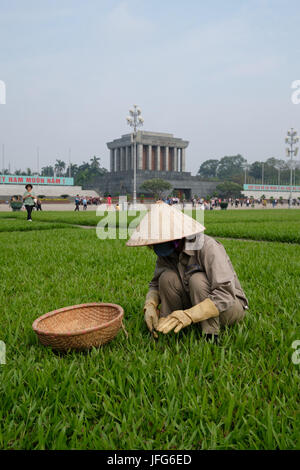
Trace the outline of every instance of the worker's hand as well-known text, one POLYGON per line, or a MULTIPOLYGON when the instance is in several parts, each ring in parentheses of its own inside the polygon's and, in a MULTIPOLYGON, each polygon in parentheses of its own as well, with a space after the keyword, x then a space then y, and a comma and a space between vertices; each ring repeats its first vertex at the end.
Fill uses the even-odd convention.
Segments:
POLYGON ((147 294, 145 303, 144 308, 144 318, 148 328, 151 333, 153 334, 154 338, 158 338, 158 336, 154 329, 156 329, 158 325, 159 313, 158 306, 160 302, 160 299, 159 292, 155 290, 150 290, 147 294))
POLYGON ((191 318, 187 315, 185 311, 181 310, 178 310, 171 313, 171 314, 166 317, 160 319, 157 327, 156 330, 165 334, 169 333, 173 328, 175 333, 179 332, 182 328, 187 326, 191 324, 192 322, 191 318))
POLYGON ((184 310, 178 310, 173 312, 166 317, 161 319, 156 329, 160 332, 166 334, 174 329, 174 332, 177 333, 183 328, 193 323, 197 323, 211 318, 219 316, 219 311, 214 303, 211 299, 208 298, 196 305, 188 309, 184 310))
POLYGON ((153 334, 154 338, 158 338, 156 331, 155 331, 158 325, 159 319, 159 310, 151 303, 147 304, 145 304, 144 311, 144 318, 148 328, 151 333, 153 334))

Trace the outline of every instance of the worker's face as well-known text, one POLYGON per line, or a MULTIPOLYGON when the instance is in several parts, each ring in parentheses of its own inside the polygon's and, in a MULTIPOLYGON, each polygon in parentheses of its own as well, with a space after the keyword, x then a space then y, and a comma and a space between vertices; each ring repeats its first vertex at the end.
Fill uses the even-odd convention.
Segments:
POLYGON ((157 255, 158 256, 164 256, 162 257, 169 256, 175 252, 181 252, 183 248, 184 243, 182 239, 178 240, 173 241, 156 244, 153 245, 153 249, 157 255))
POLYGON ((179 253, 183 250, 184 246, 184 239, 178 239, 180 240, 175 240, 174 242, 175 248, 175 252, 179 253))

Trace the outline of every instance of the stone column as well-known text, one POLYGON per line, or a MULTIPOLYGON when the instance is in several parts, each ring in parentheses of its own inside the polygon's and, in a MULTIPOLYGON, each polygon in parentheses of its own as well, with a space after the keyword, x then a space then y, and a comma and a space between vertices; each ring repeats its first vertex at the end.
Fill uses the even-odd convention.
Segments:
POLYGON ((157 155, 156 170, 159 171, 160 171, 160 158, 161 156, 160 151, 160 147, 158 144, 157 149, 157 155))
POLYGON ((138 170, 142 170, 143 160, 143 145, 140 143, 138 143, 137 146, 137 168, 138 170))
POLYGON ((151 170, 152 170, 152 145, 148 145, 148 155, 147 153, 148 161, 148 169, 151 170))
POLYGON ((168 171, 170 170, 169 165, 169 148, 167 145, 165 148, 165 170, 168 171))
POLYGON ((128 158, 128 152, 129 154, 128 150, 128 146, 126 146, 125 149, 125 171, 127 171, 129 169, 128 164, 129 163, 128 158))
POLYGON ((120 171, 124 171, 124 148, 122 147, 121 146, 119 150, 120 152, 120 171))
POLYGON ((185 172, 185 148, 182 148, 181 151, 181 171, 184 172, 185 172))
POLYGON ((123 171, 126 171, 127 162, 126 155, 126 147, 123 147, 123 171))
POLYGON ((128 147, 128 168, 130 171, 133 167, 132 166, 132 145, 131 145, 129 146, 128 147))
POLYGON ((110 149, 110 171, 113 172, 114 172, 114 150, 112 149, 110 149))
POLYGON ((178 171, 178 150, 175 146, 174 148, 174 152, 173 161, 174 171, 178 171))
POLYGON ((118 167, 117 154, 117 150, 118 150, 116 147, 114 150, 113 148, 114 154, 114 171, 116 172, 118 171, 118 167))
POLYGON ((118 171, 121 171, 121 150, 120 146, 117 150, 117 165, 118 171))

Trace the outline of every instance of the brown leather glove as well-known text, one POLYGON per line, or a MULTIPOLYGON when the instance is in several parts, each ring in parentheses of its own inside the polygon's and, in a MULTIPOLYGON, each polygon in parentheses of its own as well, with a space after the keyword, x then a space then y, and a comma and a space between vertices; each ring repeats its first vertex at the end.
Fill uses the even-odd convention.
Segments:
POLYGON ((144 307, 144 318, 148 328, 151 333, 153 334, 154 338, 158 338, 158 336, 155 330, 157 328, 159 320, 159 312, 158 308, 157 308, 160 302, 159 294, 158 291, 152 290, 150 290, 147 295, 144 307))
POLYGON ((216 306, 213 301, 208 298, 203 301, 189 309, 183 310, 178 310, 173 312, 165 318, 161 318, 157 327, 157 331, 167 334, 169 332, 174 329, 174 332, 177 333, 183 328, 193 323, 197 323, 210 318, 219 316, 219 312, 216 306))

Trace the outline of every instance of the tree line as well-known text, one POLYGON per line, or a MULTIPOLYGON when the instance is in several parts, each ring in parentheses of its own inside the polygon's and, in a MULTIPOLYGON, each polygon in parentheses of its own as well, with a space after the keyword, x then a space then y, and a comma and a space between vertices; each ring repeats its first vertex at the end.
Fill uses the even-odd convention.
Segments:
MULTIPOLYGON (((250 184, 273 184, 290 185, 290 169, 289 162, 279 159, 273 157, 269 158, 264 162, 256 161, 251 164, 247 165, 247 161, 241 154, 230 156, 225 156, 219 160, 215 158, 206 160, 201 164, 197 174, 200 179, 218 182, 215 194, 224 197, 238 197, 241 195, 242 185, 245 181, 245 171, 246 173, 246 182, 250 184)), ((93 185, 97 178, 106 174, 108 170, 101 166, 101 158, 94 156, 87 162, 84 161, 81 165, 73 164, 68 165, 63 160, 57 159, 54 166, 49 165, 41 168, 41 176, 73 177, 75 185, 84 186, 89 185, 93 185)), ((140 189, 151 194, 160 194, 171 189, 170 184, 166 181, 159 179, 146 180, 140 189)), ((300 185, 300 169, 299 164, 293 171, 293 184, 300 185)), ((16 170, 13 174, 18 175, 24 174, 29 176, 38 174, 29 168, 25 170, 16 170)), ((9 170, 5 169, 3 174, 10 174, 9 170)))
MULTIPOLYGON (((243 184, 245 180, 245 170, 246 172, 246 182, 251 184, 255 183, 257 184, 263 182, 265 184, 277 184, 290 185, 290 169, 289 162, 284 160, 272 157, 267 159, 266 162, 256 161, 251 164, 247 165, 247 161, 242 155, 238 154, 233 156, 225 156, 220 159, 209 159, 203 162, 200 167, 197 174, 202 178, 208 179, 214 181, 230 181, 239 184, 243 184)), ((293 170, 293 184, 300 184, 300 169, 299 165, 293 170)))

